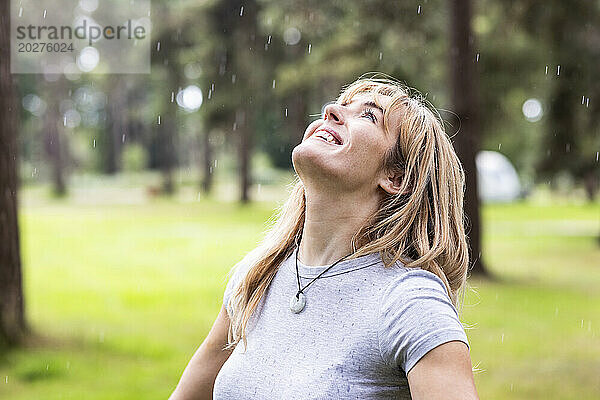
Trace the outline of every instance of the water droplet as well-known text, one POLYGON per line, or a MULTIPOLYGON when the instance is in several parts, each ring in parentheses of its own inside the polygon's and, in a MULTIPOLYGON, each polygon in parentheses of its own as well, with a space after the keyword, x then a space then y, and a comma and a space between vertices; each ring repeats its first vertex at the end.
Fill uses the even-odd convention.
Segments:
POLYGON ((97 147, 96 146, 96 139, 93 139, 93 148, 97 147))
POLYGON ((479 61, 480 53, 477 53, 476 56, 476 62, 478 62, 479 61))
POLYGON ((170 102, 173 103, 174 99, 174 93, 172 90, 171 94, 171 98, 170 102))
POLYGON ((23 9, 23 7, 20 7, 19 13, 18 16, 21 17, 22 17, 23 9))
POLYGON ((548 72, 548 65, 546 65, 545 68, 545 73, 547 76, 548 72))
POLYGON ((589 107, 589 96, 586 100, 586 107, 589 107))
POLYGON ((382 58, 383 53, 381 51, 379 54, 379 59, 381 62, 382 58))
POLYGON ((561 75, 560 74, 560 65, 557 65, 557 76, 561 75))
POLYGON ((501 145, 503 144, 499 143, 498 148, 499 151, 501 149, 501 145))
POLYGON ((273 79, 272 84, 272 88, 274 89, 276 85, 276 81, 277 80, 273 79))
POLYGON ((157 44, 157 51, 160 51, 160 41, 158 41, 157 44))
POLYGON ((420 14, 421 12, 421 5, 419 5, 417 10, 417 14, 420 14))
POLYGON ((501 343, 503 343, 504 339, 504 333, 502 333, 501 338, 501 343))
POLYGON ((285 108, 285 117, 289 116, 288 115, 288 108, 285 108))
POLYGON ((47 14, 47 10, 45 9, 44 8, 43 17, 45 19, 47 14))
POLYGON ((582 98, 581 104, 583 105, 585 101, 585 95, 583 95, 582 98))
POLYGON ((125 141, 125 136, 127 135, 123 134, 122 135, 122 143, 126 142, 125 141))
POLYGON ((162 116, 158 115, 157 120, 157 124, 160 125, 161 123, 161 117, 162 116))
POLYGON ((244 6, 241 6, 239 15, 241 16, 239 17, 243 16, 244 6))
POLYGON ((311 51, 312 45, 309 43, 308 46, 308 52, 310 55, 311 51))

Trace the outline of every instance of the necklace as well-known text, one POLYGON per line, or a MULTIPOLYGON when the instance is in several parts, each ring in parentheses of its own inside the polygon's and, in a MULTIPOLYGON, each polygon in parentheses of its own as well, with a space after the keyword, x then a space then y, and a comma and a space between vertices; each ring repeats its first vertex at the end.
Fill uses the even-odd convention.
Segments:
POLYGON ((303 291, 307 288, 326 272, 334 266, 348 257, 355 253, 350 253, 340 259, 327 268, 323 271, 316 277, 311 280, 308 284, 301 288, 299 271, 298 266, 298 260, 299 244, 298 242, 295 258, 297 277, 298 288, 298 292, 291 299, 290 304, 290 308, 292 312, 297 314, 301 312, 305 308, 306 302, 306 297, 303 291))

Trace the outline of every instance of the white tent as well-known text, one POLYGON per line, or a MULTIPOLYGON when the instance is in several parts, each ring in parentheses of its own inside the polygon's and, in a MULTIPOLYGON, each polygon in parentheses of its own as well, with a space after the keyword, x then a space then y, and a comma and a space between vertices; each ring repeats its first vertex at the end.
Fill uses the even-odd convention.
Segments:
POLYGON ((476 156, 476 164, 478 176, 478 190, 479 198, 484 202, 508 202, 516 200, 519 196, 521 192, 521 187, 518 176, 514 167, 507 157, 500 153, 495 151, 479 151, 476 156))

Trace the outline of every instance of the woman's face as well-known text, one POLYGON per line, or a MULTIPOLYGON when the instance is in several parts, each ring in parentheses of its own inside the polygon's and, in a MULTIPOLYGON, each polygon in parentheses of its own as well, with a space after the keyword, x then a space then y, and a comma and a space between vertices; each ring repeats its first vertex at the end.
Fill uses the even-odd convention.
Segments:
MULTIPOLYGON (((333 189, 342 191, 375 190, 386 176, 382 168, 385 152, 395 144, 400 120, 399 111, 392 112, 388 124, 392 133, 386 133, 383 124, 383 110, 374 104, 372 94, 358 94, 345 104, 332 103, 325 106, 323 118, 315 121, 307 127, 302 142, 292 151, 292 161, 296 171, 304 183, 321 184, 333 189)), ((377 95, 378 103, 385 108, 391 100, 389 96, 377 95)))

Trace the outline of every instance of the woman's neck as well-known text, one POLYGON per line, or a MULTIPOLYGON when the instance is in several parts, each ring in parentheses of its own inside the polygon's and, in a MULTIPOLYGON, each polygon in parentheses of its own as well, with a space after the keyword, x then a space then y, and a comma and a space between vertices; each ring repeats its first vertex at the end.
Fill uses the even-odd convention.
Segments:
POLYGON ((300 262, 306 265, 328 265, 353 252, 351 241, 353 237, 377 208, 379 200, 375 197, 365 198, 364 194, 359 193, 331 194, 310 192, 305 190, 306 208, 305 219, 300 247, 298 255, 300 262))

